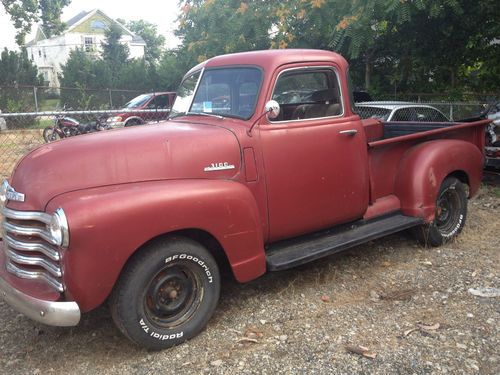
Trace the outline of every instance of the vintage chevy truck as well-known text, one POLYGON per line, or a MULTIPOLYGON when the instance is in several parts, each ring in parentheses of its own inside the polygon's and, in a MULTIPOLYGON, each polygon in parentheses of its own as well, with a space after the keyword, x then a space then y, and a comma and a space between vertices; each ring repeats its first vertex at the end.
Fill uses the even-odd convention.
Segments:
POLYGON ((488 120, 469 123, 385 123, 372 119, 360 121, 350 96, 347 61, 334 52, 311 50, 270 50, 218 56, 190 69, 181 84, 168 122, 78 137, 45 145, 24 156, 9 179, 1 185, 3 244, 0 254, 0 295, 17 310, 39 322, 59 326, 77 326, 82 314, 108 301, 116 325, 131 341, 151 349, 162 349, 190 339, 204 328, 216 308, 220 291, 220 270, 229 270, 239 282, 248 282, 267 272, 290 268, 398 231, 412 229, 422 241, 435 247, 459 234, 466 221, 467 199, 478 191, 484 160, 484 128, 488 120))

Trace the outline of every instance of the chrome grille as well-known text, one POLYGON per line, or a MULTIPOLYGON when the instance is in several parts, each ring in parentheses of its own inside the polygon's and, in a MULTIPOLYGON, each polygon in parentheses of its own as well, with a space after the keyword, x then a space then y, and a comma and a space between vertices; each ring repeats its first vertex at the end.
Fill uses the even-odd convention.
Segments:
POLYGON ((59 292, 64 292, 64 287, 62 280, 62 271, 60 263, 60 254, 47 228, 51 220, 51 215, 44 213, 36 212, 16 211, 4 207, 1 211, 4 217, 2 224, 4 247, 4 252, 7 259, 6 270, 20 278, 40 280, 44 281, 59 292))

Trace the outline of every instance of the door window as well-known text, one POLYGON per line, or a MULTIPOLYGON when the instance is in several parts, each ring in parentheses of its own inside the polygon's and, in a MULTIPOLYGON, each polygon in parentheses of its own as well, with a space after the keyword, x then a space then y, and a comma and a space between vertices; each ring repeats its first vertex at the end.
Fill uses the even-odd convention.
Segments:
POLYGON ((337 76, 333 70, 329 68, 320 68, 316 69, 299 69, 287 71, 280 75, 276 83, 272 98, 280 104, 281 112, 279 116, 274 122, 289 121, 337 116, 342 114, 342 108, 338 80, 337 76))

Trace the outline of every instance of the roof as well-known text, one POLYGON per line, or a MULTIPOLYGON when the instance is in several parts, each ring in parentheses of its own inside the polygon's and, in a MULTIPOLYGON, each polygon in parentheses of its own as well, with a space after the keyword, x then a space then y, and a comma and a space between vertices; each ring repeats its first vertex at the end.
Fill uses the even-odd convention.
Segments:
POLYGON ((137 44, 143 44, 145 45, 146 43, 144 39, 139 35, 135 34, 133 34, 132 43, 137 44))
MULTIPOLYGON (((68 33, 82 23, 93 16, 94 14, 99 13, 103 16, 107 18, 121 27, 124 32, 132 37, 132 43, 135 44, 146 45, 146 43, 142 37, 134 33, 121 23, 110 17, 102 11, 98 9, 94 9, 89 11, 82 11, 76 15, 65 22, 66 28, 63 33, 68 33)), ((36 45, 38 41, 42 40, 47 39, 45 35, 41 26, 39 24, 36 37, 25 45, 30 46, 36 45)))
POLYGON ((69 20, 65 22, 68 28, 69 28, 77 23, 84 18, 90 13, 93 11, 83 11, 73 17, 69 20))
POLYGON ((401 108, 407 108, 416 107, 423 108, 421 107, 430 108, 434 107, 424 104, 410 102, 388 101, 373 101, 371 102, 360 102, 356 103, 356 107, 366 107, 381 108, 389 110, 393 110, 401 108))
POLYGON ((212 67, 226 65, 256 65, 264 68, 273 67, 275 68, 279 66, 292 63, 309 62, 334 62, 345 69, 348 65, 346 60, 339 54, 331 51, 310 49, 272 49, 229 54, 214 57, 198 65, 190 70, 187 75, 203 67, 212 67))

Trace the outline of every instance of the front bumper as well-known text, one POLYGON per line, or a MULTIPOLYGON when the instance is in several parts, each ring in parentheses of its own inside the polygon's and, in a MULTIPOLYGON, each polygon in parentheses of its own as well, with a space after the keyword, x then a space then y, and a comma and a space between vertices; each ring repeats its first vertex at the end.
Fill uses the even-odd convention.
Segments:
POLYGON ((74 326, 79 323, 81 315, 80 308, 76 302, 57 302, 40 300, 30 296, 16 289, 0 276, 0 297, 4 299, 8 304, 31 319, 52 326, 74 326))

